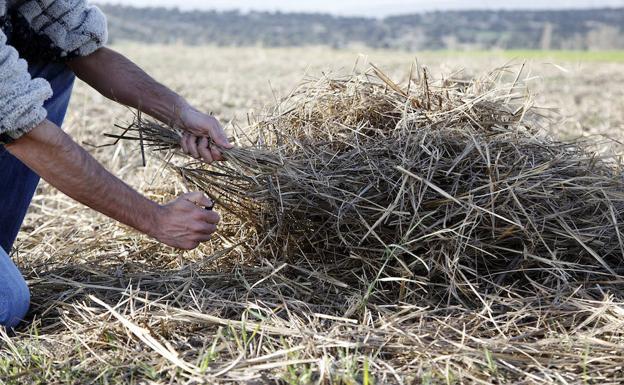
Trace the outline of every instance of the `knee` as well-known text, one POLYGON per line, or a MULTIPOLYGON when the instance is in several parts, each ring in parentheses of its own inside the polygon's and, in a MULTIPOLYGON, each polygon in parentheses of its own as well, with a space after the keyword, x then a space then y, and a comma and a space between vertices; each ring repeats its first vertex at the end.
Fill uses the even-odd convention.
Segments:
POLYGON ((23 279, 22 279, 10 287, 4 286, 0 286, 0 325, 10 328, 14 328, 23 320, 29 309, 30 305, 30 292, 26 283, 23 279))

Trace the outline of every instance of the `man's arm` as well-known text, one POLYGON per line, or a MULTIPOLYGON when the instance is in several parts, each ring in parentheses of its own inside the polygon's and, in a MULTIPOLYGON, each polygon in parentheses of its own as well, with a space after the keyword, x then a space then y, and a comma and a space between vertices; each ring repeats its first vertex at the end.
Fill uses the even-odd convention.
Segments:
POLYGON ((186 131, 181 144, 185 152, 196 158, 201 158, 205 161, 221 160, 222 156, 218 146, 226 148, 232 147, 227 138, 223 129, 217 119, 201 112, 189 105, 185 99, 152 78, 136 65, 124 56, 104 46, 90 55, 70 60, 68 64, 77 76, 105 96, 120 103, 140 110, 167 124, 174 124, 180 126, 186 131), (209 139, 213 141, 216 146, 211 143, 209 139))
POLYGON ((127 185, 104 169, 100 164, 58 127, 46 120, 28 133, 6 146, 7 150, 56 188, 74 199, 116 220, 132 227, 168 245, 184 249, 193 249, 200 243, 209 239, 220 219, 217 213, 205 210, 201 206, 211 206, 210 200, 202 193, 185 194, 169 204, 161 206, 143 197, 127 185))

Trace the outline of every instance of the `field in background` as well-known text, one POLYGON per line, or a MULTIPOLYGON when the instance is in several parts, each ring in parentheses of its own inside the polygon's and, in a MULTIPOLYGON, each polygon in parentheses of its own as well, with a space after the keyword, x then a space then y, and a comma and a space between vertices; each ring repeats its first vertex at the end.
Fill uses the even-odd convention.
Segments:
POLYGON ((587 50, 583 51, 579 50, 517 50, 502 50, 498 51, 486 50, 455 51, 449 50, 431 51, 427 51, 421 54, 428 55, 446 57, 450 59, 456 57, 501 57, 516 60, 550 60, 556 62, 594 62, 624 62, 624 50, 587 50))
MULTIPOLYGON (((374 383, 441 383, 478 382, 480 378, 494 378, 504 356, 494 356, 486 349, 458 346, 439 348, 432 342, 432 352, 414 352, 392 339, 394 346, 379 345, 378 350, 394 349, 395 358, 359 350, 368 343, 378 345, 377 332, 402 334, 389 322, 386 326, 374 324, 366 311, 355 319, 311 312, 308 319, 292 318, 289 324, 266 316, 265 310, 281 308, 281 302, 263 295, 273 286, 285 284, 272 261, 256 261, 251 255, 231 255, 217 262, 207 257, 214 253, 213 245, 205 245, 195 252, 181 253, 161 246, 94 213, 42 184, 19 240, 15 256, 33 291, 33 325, 12 340, 4 338, 0 350, 0 377, 8 383, 40 382, 58 383, 194 383, 177 359, 204 369, 219 381, 263 383, 263 371, 277 371, 285 383, 316 383, 329 378, 322 375, 330 372, 335 383, 373 384, 372 372, 386 372, 374 383), (172 317, 162 303, 146 301, 151 292, 164 297, 173 292, 185 294, 168 300, 171 306, 201 308, 206 318, 180 312, 172 317), (132 332, 133 324, 149 331, 157 340, 157 344, 132 332), (268 322, 281 337, 259 333, 256 325, 268 322), (383 366, 404 353, 401 368, 383 366), (176 350, 181 356, 164 359, 161 349, 176 350), (309 355, 309 350, 315 345, 322 346, 314 357, 309 355), (97 302, 106 297, 108 306, 97 302)), ((365 56, 356 51, 309 48, 276 49, 122 45, 116 47, 200 108, 213 112, 225 123, 232 121, 244 125, 248 116, 289 93, 302 79, 330 72, 343 73, 366 69, 371 61, 398 82, 406 81, 414 60, 430 69, 434 77, 464 71, 457 76, 469 77, 508 63, 510 57, 530 56, 523 73, 530 78, 530 90, 537 95, 534 103, 550 111, 557 108, 558 118, 548 130, 561 138, 606 135, 617 140, 624 139, 624 64, 620 54, 581 61, 566 61, 576 56, 536 55, 514 52, 488 55, 425 52, 417 56, 403 52, 371 51, 365 56)), ((162 163, 150 158, 145 169, 135 145, 124 143, 114 147, 90 148, 95 157, 117 175, 152 198, 164 202, 184 189, 175 176, 162 169, 162 163)), ((115 131, 113 124, 131 121, 132 112, 109 101, 78 82, 65 127, 81 143, 100 145, 109 142, 102 134, 115 131)), ((536 368, 536 378, 527 377, 526 382, 575 383, 570 378, 593 378, 581 364, 590 358, 592 341, 587 338, 587 356, 568 369, 579 376, 549 372, 547 366, 528 357, 526 365, 536 368)), ((600 314, 611 314, 621 324, 621 304, 612 298, 596 305, 600 314)), ((415 304, 397 310, 397 319, 426 311, 415 304)), ((286 313, 306 300, 285 292, 286 313)), ((561 343, 564 335, 542 336, 551 349, 561 343)), ((316 278, 288 283, 304 289, 317 284, 316 278)), ((345 311, 353 304, 344 303, 345 311)))
MULTIPOLYGON (((413 62, 427 67, 434 76, 457 74, 464 77, 471 77, 510 64, 515 72, 526 61, 524 76, 531 78, 529 91, 537 96, 536 103, 540 107, 557 109, 560 121, 550 130, 566 137, 594 134, 618 136, 624 126, 623 95, 624 69, 624 51, 493 51, 427 51, 412 53, 368 49, 336 50, 322 47, 300 48, 239 48, 162 46, 158 45, 144 46, 134 43, 124 43, 116 47, 142 65, 152 74, 199 106, 215 113, 225 122, 236 118, 244 123, 246 114, 285 96, 303 79, 317 77, 324 73, 349 74, 355 69, 364 70, 369 62, 382 67, 396 82, 406 82, 413 62)), ((116 109, 109 117, 119 120, 124 114, 113 103, 105 102, 116 109)), ((74 104, 86 101, 76 96, 74 104)), ((94 97, 90 90, 89 97, 94 97)))

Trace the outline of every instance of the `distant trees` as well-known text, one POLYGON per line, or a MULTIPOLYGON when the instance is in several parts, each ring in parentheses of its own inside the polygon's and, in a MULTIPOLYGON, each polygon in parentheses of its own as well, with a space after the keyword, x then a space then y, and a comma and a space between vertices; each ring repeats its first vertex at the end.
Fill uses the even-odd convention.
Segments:
POLYGON ((151 43, 172 43, 177 42, 189 44, 289 46, 326 45, 338 48, 356 44, 363 44, 371 47, 413 50, 434 49, 487 49, 491 48, 512 49, 624 49, 624 8, 608 9, 545 11, 459 11, 437 12, 390 17, 381 20, 355 17, 338 17, 322 14, 295 14, 256 12, 252 13, 203 11, 183 12, 176 9, 158 8, 137 8, 114 5, 102 5, 108 16, 111 40, 132 40, 151 43))

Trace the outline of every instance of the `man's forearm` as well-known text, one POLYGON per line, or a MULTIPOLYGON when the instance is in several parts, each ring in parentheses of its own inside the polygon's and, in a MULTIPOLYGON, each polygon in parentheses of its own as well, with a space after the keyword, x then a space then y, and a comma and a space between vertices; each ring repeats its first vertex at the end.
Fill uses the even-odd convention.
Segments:
POLYGON ((9 152, 19 159, 49 183, 74 199, 108 216, 147 234, 152 234, 157 224, 160 206, 143 197, 127 185, 104 169, 99 163, 59 128, 52 123, 46 120, 32 131, 6 147, 9 152))
POLYGON ((205 114, 191 106, 180 96, 155 80, 124 56, 108 48, 104 47, 87 56, 73 59, 67 62, 77 76, 105 96, 122 104, 139 109, 166 124, 174 125, 185 130, 180 144, 185 153, 209 163, 215 160, 223 160, 221 149, 233 147, 220 123, 214 116, 205 114))
POLYGON ((190 108, 183 98, 151 77, 140 68, 122 55, 104 46, 89 56, 76 58, 68 63, 76 75, 103 95, 120 103, 140 110, 163 122, 173 124, 177 123, 183 108, 190 108))

